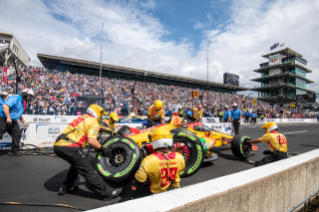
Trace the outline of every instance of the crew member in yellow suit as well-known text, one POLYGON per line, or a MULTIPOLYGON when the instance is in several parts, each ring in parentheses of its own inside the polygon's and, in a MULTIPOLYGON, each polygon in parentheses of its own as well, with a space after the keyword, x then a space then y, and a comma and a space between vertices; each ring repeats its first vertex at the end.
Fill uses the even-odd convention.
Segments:
POLYGON ((116 122, 119 122, 118 114, 115 112, 111 112, 109 116, 109 119, 105 119, 101 122, 101 126, 103 133, 104 131, 106 132, 107 130, 111 130, 113 134, 115 132, 116 128, 116 122))
POLYGON ((118 196, 121 192, 122 188, 115 189, 111 187, 96 173, 94 168, 90 164, 88 157, 83 157, 82 149, 88 144, 96 150, 102 152, 103 155, 110 157, 113 150, 104 147, 96 140, 100 129, 99 123, 102 116, 106 114, 103 108, 97 105, 93 104, 87 109, 87 113, 73 120, 57 138, 54 144, 54 152, 59 157, 70 163, 71 166, 66 177, 66 178, 58 192, 59 195, 63 195, 79 188, 75 183, 80 173, 97 193, 102 196, 103 200, 107 201, 118 196))
POLYGON ((257 143, 261 142, 268 143, 270 150, 266 150, 262 153, 267 156, 262 159, 261 161, 256 161, 252 163, 256 166, 260 166, 269 163, 273 162, 287 158, 287 142, 286 137, 282 134, 278 132, 278 126, 273 122, 269 122, 267 123, 260 128, 262 129, 266 129, 266 133, 260 138, 248 141, 248 143, 257 143))
POLYGON ((147 127, 151 127, 156 125, 156 123, 163 124, 165 123, 165 112, 163 108, 164 103, 160 100, 156 100, 154 104, 155 105, 151 105, 148 110, 148 120, 144 122, 143 121, 143 125, 147 127))
POLYGON ((152 145, 155 152, 143 159, 139 169, 135 175, 135 181, 137 188, 133 194, 133 198, 136 198, 164 192, 171 189, 176 189, 180 187, 180 183, 181 179, 179 175, 185 168, 185 162, 183 156, 179 153, 170 151, 170 149, 173 145, 173 141, 171 133, 167 129, 159 128, 152 133, 151 137, 152 145))

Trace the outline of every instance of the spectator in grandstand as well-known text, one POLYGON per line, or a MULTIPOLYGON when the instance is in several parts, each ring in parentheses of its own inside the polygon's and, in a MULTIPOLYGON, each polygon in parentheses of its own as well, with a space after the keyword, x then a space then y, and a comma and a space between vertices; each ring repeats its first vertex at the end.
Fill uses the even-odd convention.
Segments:
POLYGON ((24 89, 21 93, 21 95, 9 97, 3 104, 3 107, 0 108, 0 138, 1 140, 5 132, 8 132, 12 138, 12 145, 11 150, 9 153, 10 156, 18 156, 22 155, 19 149, 21 137, 21 131, 18 122, 20 119, 27 129, 28 125, 25 121, 22 115, 24 111, 24 108, 23 101, 27 101, 31 98, 29 97, 34 96, 34 95, 33 91, 29 89, 24 89))
POLYGON ((267 156, 262 159, 261 161, 256 161, 252 163, 256 166, 259 166, 273 162, 287 158, 287 142, 286 137, 282 134, 278 132, 278 128, 275 122, 269 122, 267 123, 260 128, 262 129, 266 129, 265 133, 261 138, 255 139, 248 141, 248 143, 259 143, 261 142, 268 143, 270 150, 266 150, 262 153, 267 156))
POLYGON ((242 116, 242 113, 240 109, 239 109, 237 104, 235 103, 233 103, 233 110, 231 112, 231 117, 235 131, 236 136, 238 133, 239 135, 239 129, 242 116))
MULTIPOLYGON (((151 136, 153 148, 155 152, 142 160, 139 170, 135 173, 135 182, 136 188, 132 195, 133 198, 138 198, 164 192, 169 190, 174 189, 180 188, 180 183, 181 179, 178 173, 182 172, 185 168, 185 162, 183 156, 179 153, 175 152, 171 152, 170 149, 173 145, 173 141, 171 133, 167 130, 162 128, 157 128, 151 136)), ((176 116, 178 118, 177 113, 176 116)))

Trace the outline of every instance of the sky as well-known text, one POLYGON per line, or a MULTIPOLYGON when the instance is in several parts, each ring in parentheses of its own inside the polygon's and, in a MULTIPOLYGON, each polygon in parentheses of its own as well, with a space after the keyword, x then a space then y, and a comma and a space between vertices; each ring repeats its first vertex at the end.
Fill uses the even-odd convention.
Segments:
POLYGON ((308 85, 308 89, 319 92, 319 0, 205 0, 56 0, 2 0, 0 11, 0 31, 12 32, 30 57, 33 65, 41 65, 36 55, 40 53, 69 57, 99 62, 102 30, 102 24, 104 19, 103 48, 103 63, 140 69, 200 79, 207 80, 207 48, 208 54, 209 81, 223 83, 223 73, 230 73, 239 74, 240 86, 251 87, 261 85, 249 80, 261 76, 252 70, 258 69, 260 63, 268 61, 260 56, 271 52, 269 47, 276 43, 282 44, 302 54, 308 62, 307 67, 314 72, 306 76, 316 82, 308 85))

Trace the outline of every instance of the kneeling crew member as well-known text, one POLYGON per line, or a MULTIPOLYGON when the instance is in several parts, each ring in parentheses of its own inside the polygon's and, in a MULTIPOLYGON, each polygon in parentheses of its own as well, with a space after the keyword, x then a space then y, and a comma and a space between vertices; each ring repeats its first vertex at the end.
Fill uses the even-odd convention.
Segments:
POLYGON ((34 92, 29 89, 25 89, 21 91, 21 95, 13 96, 10 97, 3 103, 3 107, 1 107, 0 112, 0 139, 2 139, 4 132, 8 132, 12 138, 12 145, 11 150, 9 153, 10 156, 19 156, 23 154, 19 151, 19 146, 21 138, 21 131, 18 122, 17 122, 19 118, 27 129, 28 125, 25 121, 22 115, 24 111, 24 106, 23 101, 29 102, 27 101, 32 97, 30 96, 34 96, 34 92))
POLYGON ((190 119, 191 122, 200 122, 200 121, 202 117, 203 111, 198 109, 199 108, 194 107, 192 111, 193 111, 192 116, 190 119))
POLYGON ((147 196, 153 194, 164 192, 171 189, 176 189, 180 187, 180 178, 179 173, 185 169, 185 162, 183 156, 179 153, 170 151, 170 149, 173 145, 173 141, 171 133, 167 130, 158 128, 154 132, 151 137, 152 145, 155 152, 143 159, 140 168, 135 175, 135 181, 137 188, 133 193, 133 197, 140 197, 147 196))
POLYGON ((165 122, 165 112, 163 108, 163 102, 160 100, 156 100, 154 104, 149 107, 148 114, 148 121, 142 124, 148 127, 154 126, 157 124, 155 123, 164 124, 165 122))
POLYGON ((99 125, 101 117, 106 114, 103 108, 97 105, 93 104, 87 109, 87 113, 72 121, 57 139, 54 144, 54 153, 71 164, 67 177, 58 192, 59 196, 75 190, 79 187, 74 184, 79 174, 81 174, 94 189, 99 194, 103 197, 103 200, 107 201, 118 196, 121 192, 123 188, 115 189, 106 184, 104 180, 96 173, 94 168, 90 164, 88 157, 83 157, 82 150, 88 143, 95 149, 102 152, 104 156, 110 157, 112 150, 105 148, 96 140, 100 129, 99 125))
POLYGON ((116 112, 112 112, 112 114, 111 112, 108 120, 106 119, 102 121, 101 126, 109 128, 113 133, 116 129, 116 122, 119 122, 118 114, 116 112))
POLYGON ((276 124, 273 122, 269 122, 267 123, 260 128, 262 129, 266 129, 266 133, 261 138, 248 141, 250 143, 257 143, 262 142, 266 143, 267 142, 271 150, 267 150, 263 152, 263 154, 268 156, 265 157, 260 161, 253 162, 255 166, 259 166, 276 161, 287 158, 287 144, 286 137, 282 134, 278 132, 278 128, 276 124))

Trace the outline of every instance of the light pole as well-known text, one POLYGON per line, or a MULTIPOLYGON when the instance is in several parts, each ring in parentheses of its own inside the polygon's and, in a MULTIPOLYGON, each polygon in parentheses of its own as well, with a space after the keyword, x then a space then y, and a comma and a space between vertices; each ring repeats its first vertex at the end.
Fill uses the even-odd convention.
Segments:
POLYGON ((209 45, 207 45, 207 90, 206 105, 206 114, 208 110, 208 92, 209 88, 208 90, 209 84, 209 45))
POLYGON ((102 68, 102 52, 103 40, 103 36, 104 22, 104 16, 103 18, 102 28, 101 41, 101 49, 100 64, 100 69, 99 73, 100 83, 100 87, 99 85, 100 89, 100 94, 102 98, 102 87, 101 82, 102 68))

